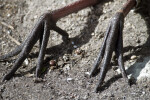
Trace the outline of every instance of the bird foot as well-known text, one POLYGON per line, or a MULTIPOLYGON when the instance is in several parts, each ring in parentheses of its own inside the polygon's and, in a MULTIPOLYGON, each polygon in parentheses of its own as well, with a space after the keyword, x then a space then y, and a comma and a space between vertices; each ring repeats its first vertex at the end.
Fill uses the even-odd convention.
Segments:
POLYGON ((99 81, 96 87, 96 90, 94 91, 98 92, 99 88, 101 87, 107 72, 110 65, 111 60, 113 51, 115 51, 116 56, 118 60, 118 64, 120 69, 122 73, 122 75, 126 82, 129 83, 129 81, 127 77, 123 63, 123 53, 122 55, 123 43, 122 34, 124 21, 124 17, 123 13, 119 12, 112 18, 112 19, 107 30, 105 34, 104 40, 102 44, 102 46, 99 52, 96 62, 95 61, 94 66, 90 74, 90 77, 92 77, 98 74, 99 72, 100 74, 99 81), (101 68, 99 68, 99 66, 101 63, 101 68))
POLYGON ((53 30, 57 32, 61 35, 62 35, 62 38, 65 43, 68 43, 69 41, 68 33, 60 28, 56 26, 56 22, 54 21, 52 17, 52 13, 50 12, 48 12, 42 15, 37 23, 33 29, 31 33, 23 43, 14 50, 11 52, 5 55, 0 56, 0 60, 6 59, 10 57, 12 57, 18 54, 19 54, 18 58, 15 62, 15 64, 14 64, 12 69, 9 73, 5 75, 2 81, 8 80, 13 77, 13 76, 17 70, 22 64, 25 59, 26 59, 36 42, 39 40, 40 43, 39 44, 40 49, 38 57, 37 65, 36 70, 36 77, 39 77, 40 75, 45 54, 45 52, 48 41, 50 34, 50 30, 53 30))

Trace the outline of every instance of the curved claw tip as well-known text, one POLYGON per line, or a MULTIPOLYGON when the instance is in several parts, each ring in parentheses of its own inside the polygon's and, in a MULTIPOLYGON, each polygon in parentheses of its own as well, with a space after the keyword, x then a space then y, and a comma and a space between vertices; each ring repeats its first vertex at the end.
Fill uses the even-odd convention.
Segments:
POLYGON ((2 82, 4 82, 8 80, 5 75, 2 80, 2 82))
POLYGON ((96 93, 98 93, 99 90, 98 87, 96 87, 95 92, 96 93))
POLYGON ((93 77, 92 71, 89 75, 91 79, 92 76, 93 77))
POLYGON ((67 44, 71 41, 69 37, 63 37, 63 41, 67 44))
POLYGON ((12 73, 8 73, 10 74, 7 74, 3 77, 2 82, 4 82, 11 79, 14 74, 12 73))
POLYGON ((98 76, 98 74, 100 71, 100 69, 96 69, 98 70, 92 70, 90 73, 90 78, 93 77, 95 77, 97 74, 98 76))
POLYGON ((92 70, 89 75, 91 77, 89 78, 96 76, 97 74, 97 72, 92 70))

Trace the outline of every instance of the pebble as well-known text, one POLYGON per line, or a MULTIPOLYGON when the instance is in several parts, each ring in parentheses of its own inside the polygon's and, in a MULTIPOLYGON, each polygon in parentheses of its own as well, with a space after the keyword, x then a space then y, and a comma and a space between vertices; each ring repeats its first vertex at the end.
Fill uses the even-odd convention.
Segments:
POLYGON ((94 36, 96 34, 94 32, 90 35, 94 36))
POLYGON ((12 35, 12 31, 10 29, 9 31, 8 29, 7 34, 12 35))
POLYGON ((54 60, 50 60, 49 64, 51 65, 49 66, 55 66, 56 65, 56 61, 54 60))
POLYGON ((77 46, 75 45, 72 47, 77 48, 77 46))
POLYGON ((24 76, 28 77, 33 77, 35 75, 33 74, 29 73, 24 76))
POLYGON ((90 75, 90 72, 85 72, 86 75, 90 75))
POLYGON ((74 79, 72 78, 67 78, 67 82, 72 81, 74 79))
POLYGON ((74 51, 76 52, 75 53, 78 55, 80 55, 82 51, 83 50, 78 49, 74 51))
POLYGON ((134 56, 130 56, 132 57, 129 59, 134 60, 138 57, 136 55, 132 55, 134 56))
POLYGON ((11 15, 12 14, 7 14, 7 17, 10 17, 11 15))
POLYGON ((39 17, 36 15, 35 14, 34 19, 37 19, 39 17))
POLYGON ((28 59, 25 59, 23 64, 25 65, 23 66, 28 66, 29 62, 28 59))
POLYGON ((143 90, 142 94, 144 95, 145 93, 143 90))

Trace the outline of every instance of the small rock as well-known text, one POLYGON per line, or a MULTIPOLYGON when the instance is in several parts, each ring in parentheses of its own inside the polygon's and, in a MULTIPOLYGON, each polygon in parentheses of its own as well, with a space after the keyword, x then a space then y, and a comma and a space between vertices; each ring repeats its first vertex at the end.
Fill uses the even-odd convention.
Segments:
POLYGON ((129 60, 130 64, 131 63, 135 62, 135 60, 129 60))
POLYGON ((25 59, 24 64, 23 62, 24 66, 28 66, 29 62, 28 59, 25 59))
POLYGON ((13 33, 11 32, 13 31, 9 30, 6 32, 10 35, 13 33))
POLYGON ((75 53, 78 55, 80 55, 82 51, 83 50, 78 49, 74 51, 76 52, 75 53))
POLYGON ((37 19, 39 17, 36 15, 35 14, 34 19, 37 19))
POLYGON ((86 75, 90 75, 90 72, 85 72, 86 75))
POLYGON ((134 60, 138 57, 136 55, 132 55, 134 56, 130 56, 132 57, 129 59, 134 60))
POLYGON ((77 46, 75 45, 72 47, 77 48, 77 46))
POLYGON ((94 36, 96 34, 94 32, 90 35, 94 36))
POLYGON ((72 81, 74 79, 72 78, 67 78, 67 82, 72 81))
POLYGON ((90 72, 85 72, 84 75, 85 77, 89 78, 90 76, 90 72))
POLYGON ((51 65, 49 66, 56 66, 56 61, 54 60, 50 60, 49 64, 51 65))
POLYGON ((144 95, 145 93, 143 90, 142 94, 144 95))
POLYGON ((10 17, 12 15, 8 13, 7 16, 8 17, 10 17))
POLYGON ((35 75, 33 74, 29 73, 24 76, 28 77, 33 77, 35 75))

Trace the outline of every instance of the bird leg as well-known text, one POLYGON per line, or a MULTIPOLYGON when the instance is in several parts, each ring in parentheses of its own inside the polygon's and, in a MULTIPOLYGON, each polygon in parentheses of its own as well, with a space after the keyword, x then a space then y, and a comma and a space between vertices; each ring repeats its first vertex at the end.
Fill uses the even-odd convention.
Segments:
POLYGON ((123 63, 123 53, 122 55, 123 43, 122 35, 124 24, 124 19, 125 17, 129 12, 136 4, 136 0, 128 0, 126 4, 119 10, 111 20, 108 28, 105 34, 104 40, 96 61, 94 64, 94 66, 90 74, 91 77, 95 76, 98 73, 96 72, 100 72, 100 75, 98 83, 95 91, 98 92, 99 89, 102 85, 107 72, 110 65, 110 63, 112 56, 113 51, 115 51, 118 59, 118 64, 121 71, 123 77, 128 84, 129 84, 129 81, 127 77, 123 63), (101 68, 99 68, 99 66, 101 63, 101 68), (99 70, 101 71, 98 71, 99 70))
POLYGON ((40 74, 42 67, 45 54, 46 47, 48 42, 48 39, 50 34, 50 30, 53 30, 59 33, 62 37, 63 41, 67 43, 69 41, 69 37, 67 32, 56 26, 56 23, 59 19, 64 17, 70 14, 78 11, 87 7, 98 4, 101 1, 99 0, 79 0, 69 5, 54 11, 45 13, 40 17, 39 21, 38 21, 33 29, 25 41, 19 46, 16 49, 9 53, 5 55, 0 56, 0 60, 9 59, 7 58, 12 57, 19 54, 19 55, 12 68, 4 77, 2 81, 8 80, 13 77, 13 76, 17 70, 22 64, 23 62, 27 57, 31 51, 36 42, 39 40, 40 48, 37 64, 36 71, 36 77, 37 79, 40 75, 40 74))

